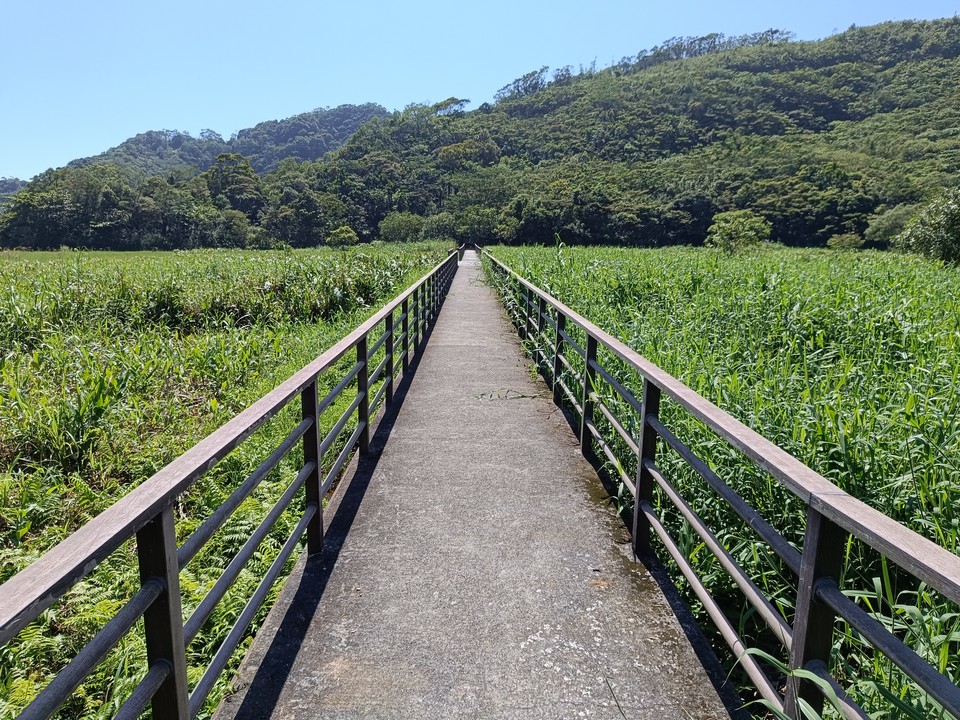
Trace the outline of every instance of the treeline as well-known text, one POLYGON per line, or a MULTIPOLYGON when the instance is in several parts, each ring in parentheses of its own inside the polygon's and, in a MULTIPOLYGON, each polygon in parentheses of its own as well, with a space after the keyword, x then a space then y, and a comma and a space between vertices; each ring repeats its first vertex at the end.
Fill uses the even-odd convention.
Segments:
POLYGON ((221 154, 211 169, 192 177, 179 172, 143 179, 110 167, 69 168, 44 174, 15 196, 0 220, 0 246, 189 247, 200 245, 317 245, 347 226, 363 241, 444 237, 482 243, 552 243, 557 234, 567 243, 641 245, 701 244, 717 213, 751 209, 771 225, 771 240, 791 245, 886 245, 927 198, 956 183, 960 166, 960 109, 953 94, 960 81, 960 19, 890 23, 851 30, 818 42, 793 42, 782 30, 729 39, 718 35, 676 39, 603 70, 534 70, 503 88, 494 102, 467 113, 458 97, 374 118, 362 125, 340 149, 317 161, 284 160, 264 175, 237 153, 221 154))

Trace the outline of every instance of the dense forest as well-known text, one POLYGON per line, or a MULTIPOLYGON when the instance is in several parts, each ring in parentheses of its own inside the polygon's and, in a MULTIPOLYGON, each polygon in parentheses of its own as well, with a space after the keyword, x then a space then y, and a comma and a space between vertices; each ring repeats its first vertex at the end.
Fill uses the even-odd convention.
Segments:
POLYGON ((125 169, 132 178, 182 171, 202 172, 213 166, 218 156, 224 153, 238 153, 247 156, 256 172, 263 174, 274 170, 282 159, 290 157, 300 161, 320 159, 327 153, 340 147, 362 124, 375 117, 381 117, 389 113, 381 106, 370 103, 362 105, 344 105, 330 109, 319 109, 282 120, 262 122, 252 128, 241 130, 227 141, 213 130, 203 130, 197 139, 188 133, 167 130, 142 133, 97 156, 72 161, 69 166, 116 165, 125 169))
POLYGON ((771 224, 770 240, 790 245, 824 245, 836 240, 884 247, 928 199, 957 184, 960 150, 960 18, 854 27, 819 42, 796 42, 789 33, 774 30, 740 37, 676 38, 605 68, 541 68, 522 75, 474 111, 458 98, 383 115, 371 104, 350 113, 353 119, 372 114, 337 150, 319 157, 327 132, 298 119, 260 125, 226 142, 211 134, 196 140, 167 134, 139 136, 104 156, 41 174, 11 198, 0 217, 0 247, 170 248, 208 246, 315 246, 348 227, 360 241, 449 237, 460 241, 523 243, 555 242, 652 246, 703 243, 714 217, 721 212, 751 210, 771 224))

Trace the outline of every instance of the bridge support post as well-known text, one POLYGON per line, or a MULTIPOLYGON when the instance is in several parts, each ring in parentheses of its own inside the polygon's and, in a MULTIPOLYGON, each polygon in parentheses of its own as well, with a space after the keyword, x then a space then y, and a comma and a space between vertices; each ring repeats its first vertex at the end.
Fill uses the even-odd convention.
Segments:
POLYGON ((648 418, 658 418, 661 392, 659 387, 645 378, 643 384, 641 411, 641 432, 639 446, 640 450, 635 478, 636 494, 634 501, 632 530, 634 555, 641 558, 650 553, 650 524, 643 511, 643 504, 652 504, 654 480, 646 464, 655 461, 657 434, 648 422, 648 418))
POLYGON ((305 480, 305 505, 315 504, 317 510, 307 527, 307 555, 314 555, 322 551, 323 543, 323 519, 321 490, 320 455, 320 431, 318 409, 318 389, 316 377, 301 393, 302 419, 313 418, 313 423, 303 436, 303 445, 304 465, 314 462, 314 469, 305 480))
POLYGON ((403 337, 402 350, 403 348, 402 364, 404 376, 407 373, 409 365, 409 357, 410 343, 409 328, 410 328, 409 317, 410 305, 408 297, 402 301, 401 310, 402 317, 401 326, 401 332, 403 337))
POLYGON ((385 371, 386 375, 385 379, 386 385, 385 405, 388 407, 392 404, 394 395, 394 321, 393 310, 385 317, 385 331, 386 339, 385 343, 386 361, 385 371))
MULTIPOLYGON (((811 662, 820 661, 829 669, 835 616, 831 608, 817 599, 817 585, 828 578, 839 584, 843 563, 843 549, 847 541, 848 533, 808 505, 806 530, 798 586, 796 611, 789 666, 790 671, 807 668, 811 662)), ((798 710, 798 700, 805 700, 819 715, 823 706, 823 696, 811 682, 788 676, 787 690, 784 702, 784 711, 791 718, 805 717, 798 710)))
POLYGON ((582 389, 582 413, 580 433, 581 452, 591 463, 595 458, 592 435, 588 426, 593 423, 594 405, 592 395, 595 384, 596 371, 593 366, 597 356, 597 339, 588 333, 584 361, 585 362, 582 389))
POLYGON ((556 405, 560 406, 562 403, 562 388, 560 384, 563 368, 562 360, 564 343, 563 336, 566 324, 566 315, 558 311, 557 318, 555 341, 555 350, 552 367, 552 378, 553 400, 556 405))
POLYGON ((523 286, 523 295, 524 299, 523 306, 523 338, 528 341, 531 337, 532 313, 531 291, 527 286, 523 286))
POLYGON ((543 297, 539 297, 538 308, 537 333, 538 339, 538 352, 539 356, 538 363, 538 368, 541 373, 545 373, 545 366, 547 359, 545 343, 546 338, 545 329, 547 309, 546 301, 543 297))
POLYGON ((154 578, 163 581, 165 590, 144 613, 144 627, 149 667, 166 662, 171 667, 170 674, 152 697, 152 713, 154 718, 170 718, 174 720, 190 720, 190 715, 178 563, 175 521, 173 506, 169 505, 135 535, 141 583, 145 583, 154 578))
POLYGON ((357 343, 357 359, 361 366, 357 376, 357 393, 360 398, 357 411, 358 415, 358 422, 362 427, 358 441, 358 453, 362 456, 368 454, 369 450, 369 368, 367 335, 364 335, 357 343))

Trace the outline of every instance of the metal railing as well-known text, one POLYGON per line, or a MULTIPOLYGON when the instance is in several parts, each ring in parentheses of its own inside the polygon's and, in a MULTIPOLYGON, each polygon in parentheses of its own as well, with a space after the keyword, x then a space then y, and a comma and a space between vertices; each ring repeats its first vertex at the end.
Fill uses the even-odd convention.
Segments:
POLYGON ((579 421, 579 438, 584 455, 595 460, 597 448, 610 464, 631 497, 634 553, 639 557, 651 552, 651 532, 657 535, 762 697, 792 718, 796 716, 799 697, 821 712, 825 688, 795 673, 799 668, 810 672, 832 687, 847 718, 864 718, 866 713, 848 697, 829 671, 835 621, 840 617, 877 651, 887 657, 948 712, 960 718, 960 688, 843 592, 839 584, 846 540, 853 536, 953 603, 960 603, 960 557, 908 529, 850 495, 671 376, 503 264, 487 251, 481 251, 493 270, 500 294, 558 403, 571 409, 579 421), (658 441, 671 449, 742 519, 797 577, 797 596, 792 626, 725 548, 716 531, 707 525, 658 464, 658 441), (667 398, 795 495, 806 507, 806 526, 802 552, 793 545, 664 423, 660 410, 661 398, 667 398), (775 685, 708 590, 655 509, 654 493, 673 505, 716 558, 789 657, 785 696, 775 685), (640 398, 630 391, 623 379, 598 361, 598 347, 643 385, 640 398), (637 423, 618 417, 611 403, 604 403, 602 388, 622 401, 637 423), (614 444, 627 448, 634 460, 629 464, 616 454, 614 444), (635 465, 632 477, 621 468, 635 465), (601 420, 607 434, 597 428, 601 420))
POLYGON ((71 696, 117 643, 142 620, 149 664, 142 680, 118 711, 116 718, 136 719, 151 704, 154 718, 184 720, 196 716, 305 532, 307 553, 316 555, 323 547, 323 499, 355 450, 362 455, 368 452, 371 422, 380 408, 393 403, 395 380, 408 370, 411 355, 419 350, 457 270, 457 250, 451 250, 449 257, 327 351, 0 586, 0 645, 7 643, 126 542, 135 537, 141 588, 18 716, 22 719, 49 718, 71 696), (189 618, 182 617, 180 573, 270 472, 299 444, 303 450, 304 465, 189 618), (299 398, 301 418, 284 440, 179 547, 176 536, 175 505, 182 494, 272 417, 299 398), (301 487, 304 491, 304 507, 298 522, 196 685, 188 688, 186 650, 301 487), (318 380, 354 349, 357 361, 323 398, 319 397, 318 380), (355 396, 327 434, 321 435, 321 417, 343 393, 355 388, 355 396), (371 362, 382 349, 383 359, 371 369, 371 362), (380 388, 371 399, 370 392, 379 380, 380 388))

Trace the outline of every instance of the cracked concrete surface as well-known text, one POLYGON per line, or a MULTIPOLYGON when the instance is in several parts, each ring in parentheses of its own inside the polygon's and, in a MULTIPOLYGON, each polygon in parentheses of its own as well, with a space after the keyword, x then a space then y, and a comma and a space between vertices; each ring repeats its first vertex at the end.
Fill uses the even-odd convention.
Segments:
POLYGON ((523 360, 515 335, 492 291, 483 283, 475 255, 467 253, 398 412, 384 421, 331 519, 324 554, 299 564, 234 682, 237 692, 222 703, 216 718, 599 718, 725 718, 729 715, 663 595, 642 565, 633 561, 623 528, 605 505, 599 482, 563 417, 523 360))

